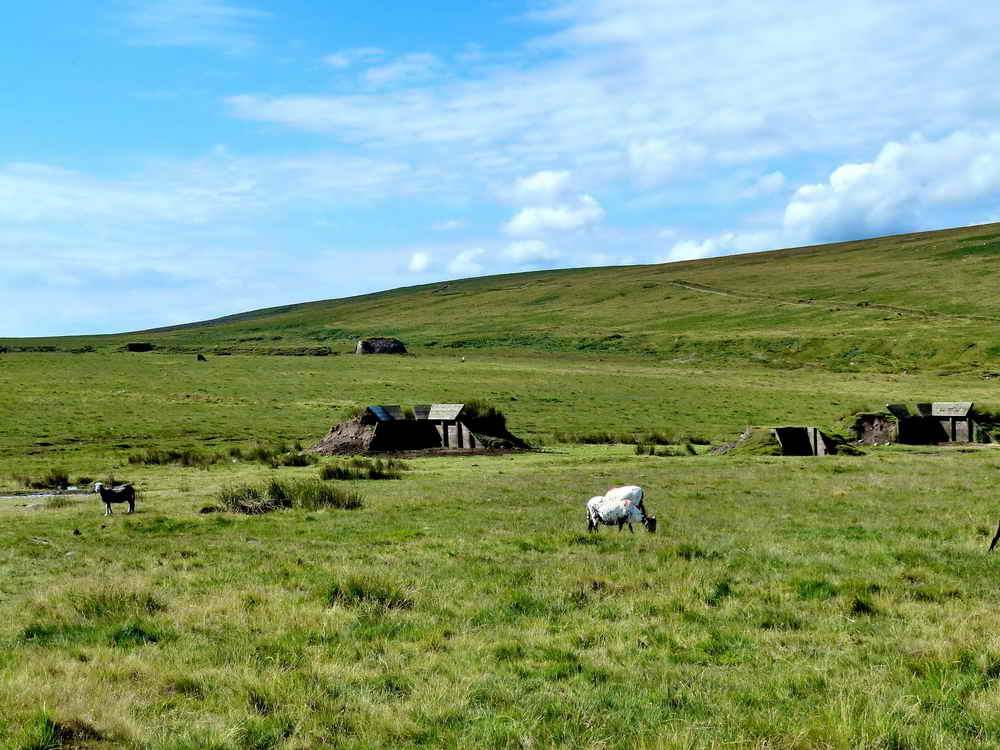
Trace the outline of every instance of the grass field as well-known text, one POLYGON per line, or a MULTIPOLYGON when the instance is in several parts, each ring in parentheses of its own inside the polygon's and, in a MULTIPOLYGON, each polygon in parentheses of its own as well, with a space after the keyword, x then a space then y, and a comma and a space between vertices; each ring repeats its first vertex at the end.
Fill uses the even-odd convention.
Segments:
MULTIPOLYGON (((141 491, 136 514, 105 517, 96 494, 0 499, 0 747, 178 750, 346 747, 579 748, 956 748, 1000 746, 999 554, 985 552, 1000 515, 994 496, 1000 460, 998 446, 871 449, 865 455, 812 458, 705 456, 702 443, 730 440, 748 424, 836 425, 845 415, 892 401, 967 400, 998 407, 986 354, 945 357, 975 335, 979 353, 991 347, 992 323, 947 311, 944 291, 915 299, 921 280, 900 272, 869 292, 874 303, 808 321, 814 302, 789 303, 785 322, 758 319, 773 302, 694 290, 686 316, 698 346, 669 354, 655 320, 635 316, 603 350, 564 346, 559 315, 538 312, 533 323, 552 346, 503 339, 517 326, 472 317, 462 325, 484 331, 476 347, 425 346, 455 333, 392 293, 397 315, 421 340, 414 357, 304 357, 239 354, 197 362, 182 338, 200 332, 221 347, 261 319, 177 331, 173 344, 145 355, 114 351, 128 337, 60 339, 53 353, 17 351, 40 343, 9 340, 0 367, 0 497, 24 492, 24 478, 129 479, 141 491), (409 458, 399 480, 323 482, 360 496, 362 508, 329 508, 316 499, 262 515, 207 511, 248 485, 318 483, 324 464, 272 468, 251 458, 256 443, 314 443, 350 406, 463 400, 485 397, 505 410, 510 428, 543 450, 498 456, 409 458), (585 532, 586 499, 624 483, 642 484, 659 533, 585 532), (637 456, 632 445, 560 443, 556 436, 662 431, 678 445, 696 442, 699 455, 637 456), (908 347, 882 331, 896 322, 910 343, 931 330, 940 351, 908 368, 898 367, 908 347), (784 325, 811 330, 815 346, 766 354, 784 325), (908 312, 893 320, 877 304, 912 307, 919 301, 951 318, 908 312), (856 359, 825 360, 843 338, 866 342, 856 359), (612 350, 648 330, 653 352, 612 350), (192 465, 130 461, 131 456, 188 456, 192 465), (895 352, 891 361, 862 358, 876 351, 895 352), (734 331, 730 350, 711 348, 734 331)), ((759 255, 686 267, 684 282, 732 290, 756 278, 754 295, 821 297, 803 266, 767 284, 759 255)), ((370 332, 376 299, 362 302, 331 327, 370 332)), ((942 253, 991 246, 977 228, 954 231, 942 253)), ((843 292, 870 270, 858 259, 825 281, 843 292)), ((771 256, 818 269, 833 262, 810 249, 771 256)), ((987 270, 991 253, 977 250, 939 260, 987 270)), ((884 252, 923 244, 892 239, 865 246, 884 252)), ((595 309, 580 324, 598 329, 611 313, 595 309)), ((995 314, 983 294, 973 297, 976 316, 995 314)), ((307 339, 289 311, 287 340, 307 339)))

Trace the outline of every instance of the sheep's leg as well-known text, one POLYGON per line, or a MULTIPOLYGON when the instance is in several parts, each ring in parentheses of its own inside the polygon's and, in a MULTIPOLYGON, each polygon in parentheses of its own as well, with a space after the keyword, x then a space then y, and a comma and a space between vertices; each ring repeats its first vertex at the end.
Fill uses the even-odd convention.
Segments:
POLYGON ((992 551, 1000 538, 1000 525, 998 525, 997 531, 993 538, 988 551, 992 551))

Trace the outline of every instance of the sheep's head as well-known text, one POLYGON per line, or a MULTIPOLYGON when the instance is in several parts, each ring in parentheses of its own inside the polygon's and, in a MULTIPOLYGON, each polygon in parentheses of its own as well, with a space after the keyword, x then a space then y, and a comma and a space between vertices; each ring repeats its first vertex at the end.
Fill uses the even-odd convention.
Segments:
POLYGON ((642 519, 642 523, 649 533, 655 533, 657 525, 657 520, 655 516, 646 516, 642 519))

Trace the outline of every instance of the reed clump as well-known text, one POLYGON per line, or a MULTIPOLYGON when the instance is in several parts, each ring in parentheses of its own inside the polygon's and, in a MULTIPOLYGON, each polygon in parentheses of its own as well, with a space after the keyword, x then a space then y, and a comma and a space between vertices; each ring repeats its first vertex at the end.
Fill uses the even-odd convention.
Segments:
POLYGON ((215 496, 222 510, 250 515, 257 515, 285 509, 318 510, 330 508, 349 510, 364 507, 360 493, 339 488, 316 479, 306 479, 288 480, 273 478, 263 483, 234 485, 223 488, 215 496))

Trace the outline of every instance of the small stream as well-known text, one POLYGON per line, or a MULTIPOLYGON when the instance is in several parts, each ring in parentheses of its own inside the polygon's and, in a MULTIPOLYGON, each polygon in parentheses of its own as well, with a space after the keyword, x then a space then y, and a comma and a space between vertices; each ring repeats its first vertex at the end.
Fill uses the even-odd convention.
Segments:
POLYGON ((83 490, 71 485, 66 490, 60 491, 20 491, 9 494, 0 494, 0 501, 15 500, 22 500, 29 501, 62 496, 83 496, 91 494, 88 490, 83 490))

